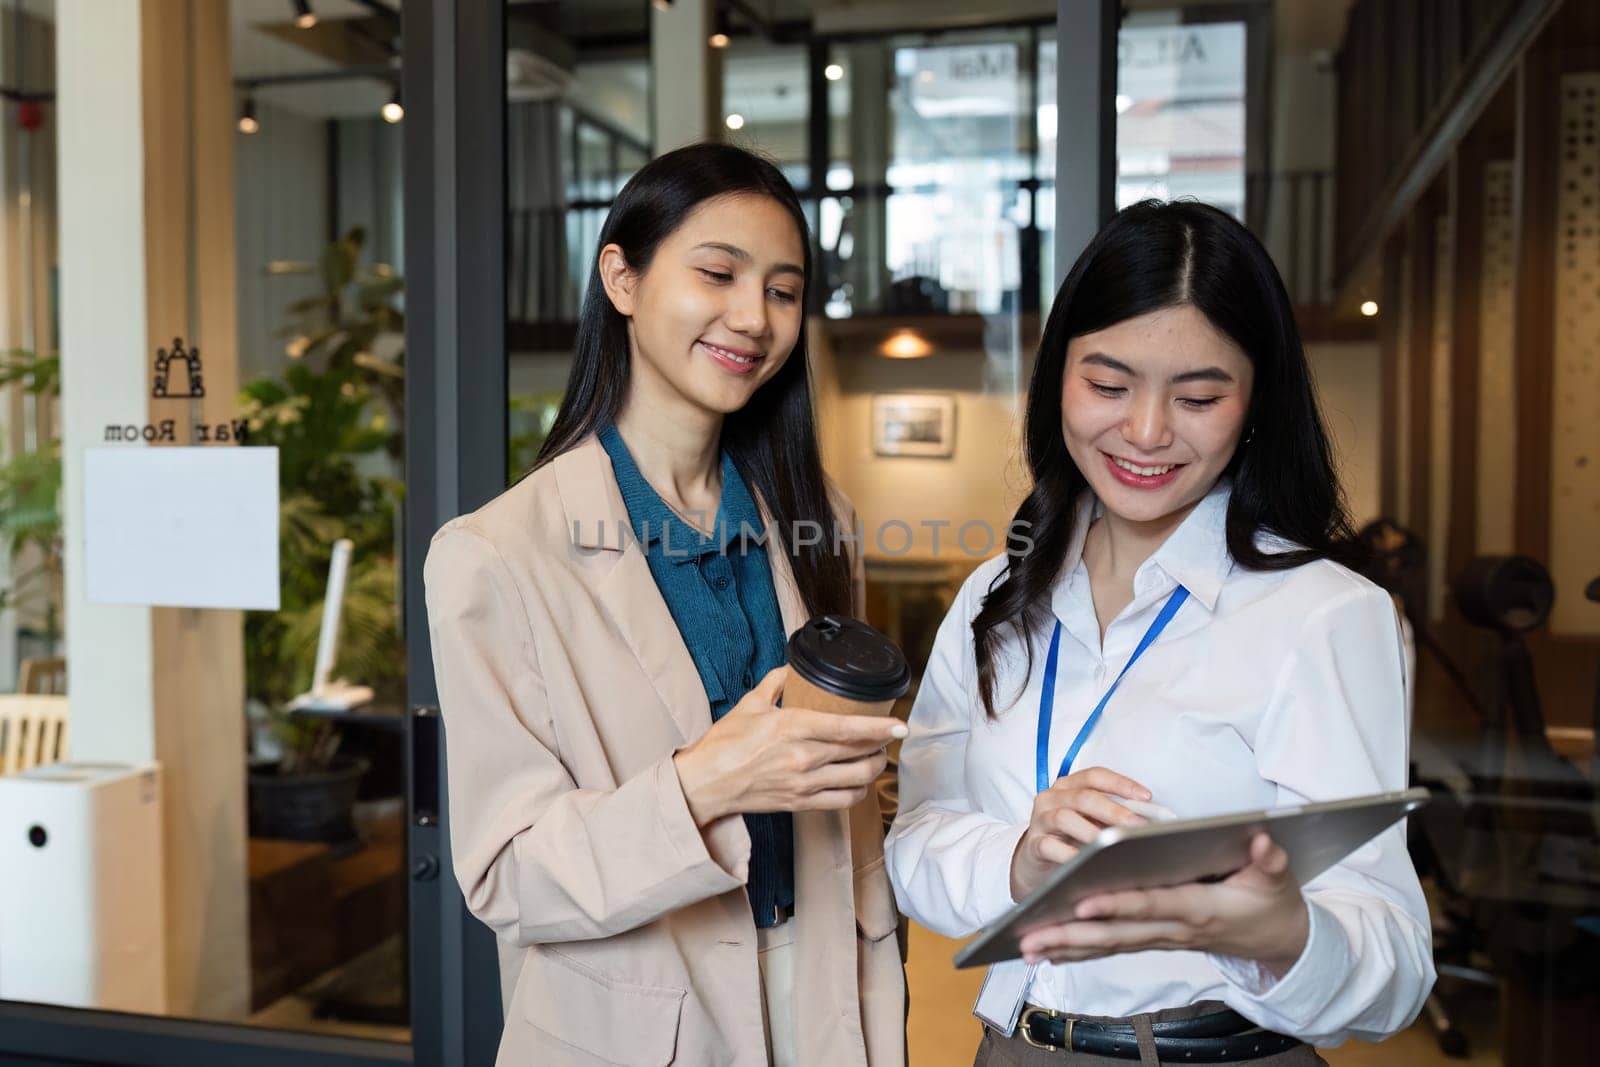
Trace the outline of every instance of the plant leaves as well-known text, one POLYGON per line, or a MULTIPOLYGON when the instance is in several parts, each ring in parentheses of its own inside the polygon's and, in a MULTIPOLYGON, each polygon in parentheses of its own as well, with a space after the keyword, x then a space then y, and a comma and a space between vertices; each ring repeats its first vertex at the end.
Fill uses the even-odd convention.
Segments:
POLYGON ((319 269, 325 288, 334 296, 348 284, 354 276, 360 253, 360 244, 347 238, 334 242, 327 246, 319 260, 319 269))

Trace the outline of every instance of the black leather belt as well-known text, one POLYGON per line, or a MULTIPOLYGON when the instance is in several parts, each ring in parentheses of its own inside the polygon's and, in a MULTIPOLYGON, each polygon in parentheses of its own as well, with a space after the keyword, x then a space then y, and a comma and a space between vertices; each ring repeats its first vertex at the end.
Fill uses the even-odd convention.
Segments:
MULTIPOLYGON (((1151 1023, 1157 1057, 1164 1063, 1212 1063, 1246 1061, 1278 1054, 1300 1045, 1297 1039, 1259 1028, 1230 1009, 1186 1019, 1151 1023)), ((1070 1050, 1088 1054, 1134 1060, 1141 1058, 1134 1026, 1130 1024, 1101 1023, 1071 1020, 1058 1012, 1028 1005, 1022 1013, 1017 1031, 1029 1045, 1048 1051, 1070 1050)))

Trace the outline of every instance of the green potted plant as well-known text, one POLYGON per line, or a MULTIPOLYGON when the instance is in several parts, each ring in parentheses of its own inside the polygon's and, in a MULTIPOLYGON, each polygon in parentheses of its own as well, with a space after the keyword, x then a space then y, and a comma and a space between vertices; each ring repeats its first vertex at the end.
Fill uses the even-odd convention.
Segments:
MULTIPOLYGON (((291 303, 287 350, 293 361, 281 378, 258 379, 243 391, 249 443, 279 448, 281 610, 246 615, 248 692, 282 751, 279 758, 253 764, 250 777, 252 834, 341 842, 351 835, 349 811, 366 766, 340 754, 341 729, 336 722, 286 712, 287 702, 310 688, 333 541, 344 536, 354 543, 335 674, 374 687, 380 702, 403 703, 405 648, 399 632, 398 514, 404 486, 394 478, 368 472, 401 457, 404 391, 403 315, 396 305, 404 284, 389 268, 362 264, 364 234, 357 228, 327 247, 318 264, 322 293, 291 303)), ((513 478, 530 467, 555 418, 562 394, 545 392, 512 398, 507 460, 513 478)))
POLYGON ((553 425, 563 396, 561 392, 547 391, 510 397, 509 405, 508 468, 510 479, 514 481, 531 468, 553 425))
MULTIPOLYGON (((62 640, 63 598, 63 532, 59 501, 62 477, 59 439, 51 439, 36 450, 22 451, 0 465, 0 534, 11 564, 11 585, 0 588, 0 610, 16 609, 35 623, 48 651, 53 655, 62 640)), ((20 349, 0 354, 0 387, 17 386, 44 404, 60 395, 60 361, 55 354, 38 355, 20 349)))
POLYGON ((277 612, 251 612, 246 616, 246 673, 252 705, 266 718, 281 753, 275 760, 251 764, 251 834, 344 843, 354 836, 350 812, 366 765, 341 753, 342 729, 334 722, 287 712, 288 701, 310 688, 333 542, 347 537, 355 546, 343 604, 339 657, 333 673, 374 687, 379 701, 403 699, 404 649, 399 630, 396 516, 402 494, 401 482, 382 473, 384 458, 400 456, 403 317, 393 303, 402 283, 388 268, 360 266, 364 234, 355 229, 328 247, 319 264, 324 293, 291 304, 290 365, 281 378, 262 378, 245 387, 242 404, 250 443, 279 448, 281 606, 277 612))

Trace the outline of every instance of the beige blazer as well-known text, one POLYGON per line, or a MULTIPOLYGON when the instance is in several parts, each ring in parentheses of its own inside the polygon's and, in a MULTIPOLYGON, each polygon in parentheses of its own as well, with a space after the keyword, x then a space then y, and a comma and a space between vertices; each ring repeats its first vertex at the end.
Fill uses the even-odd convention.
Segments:
MULTIPOLYGON (((426 598, 447 749, 452 860, 468 906, 499 938, 508 1002, 498 1065, 524 1067, 567 1065, 761 1065, 766 1063, 755 929, 745 893, 751 844, 741 816, 730 816, 700 831, 689 814, 671 756, 710 727, 709 705, 695 666, 629 529, 627 512, 603 446, 592 436, 480 509, 447 523, 434 537, 425 565, 426 598)), ((873 797, 850 811, 795 814, 796 951, 795 1006, 799 1062, 809 1067, 904 1064, 904 977, 895 936, 897 915, 883 861, 881 823, 873 797)), ((786 630, 803 625, 805 613, 786 558, 769 539, 771 569, 786 630)), ((858 551, 853 566, 859 614, 862 570, 858 551)), ((835 505, 853 529, 854 515, 841 495, 835 505)))

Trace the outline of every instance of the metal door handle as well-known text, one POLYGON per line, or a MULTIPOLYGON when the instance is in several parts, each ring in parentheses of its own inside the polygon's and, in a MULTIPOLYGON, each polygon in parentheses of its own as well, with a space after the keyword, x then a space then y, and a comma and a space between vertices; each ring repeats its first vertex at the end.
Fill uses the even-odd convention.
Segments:
POLYGON ((440 812, 439 758, 440 754, 440 716, 435 705, 416 705, 411 709, 409 754, 411 761, 410 785, 411 789, 411 818, 415 826, 430 827, 438 824, 440 812))

